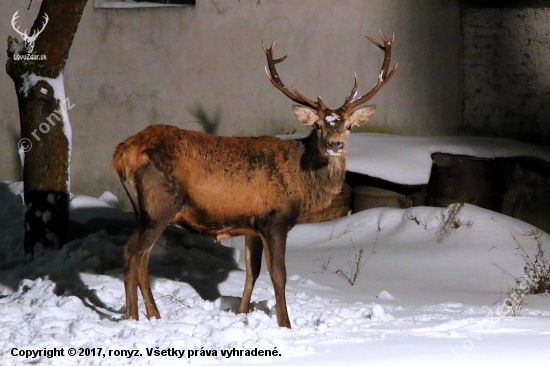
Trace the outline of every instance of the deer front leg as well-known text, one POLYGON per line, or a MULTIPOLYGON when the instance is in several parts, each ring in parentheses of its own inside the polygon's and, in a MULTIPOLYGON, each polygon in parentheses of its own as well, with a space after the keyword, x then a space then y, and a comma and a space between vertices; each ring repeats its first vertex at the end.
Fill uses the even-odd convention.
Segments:
POLYGON ((285 262, 286 240, 287 232, 283 230, 268 234, 263 237, 266 262, 268 267, 275 293, 277 312, 277 318, 279 327, 284 327, 291 328, 287 310, 285 290, 286 284, 286 267, 285 262))
POLYGON ((238 312, 239 313, 248 313, 250 304, 251 297, 255 283, 259 275, 261 268, 261 260, 263 248, 261 237, 257 236, 247 235, 245 238, 245 254, 246 278, 242 298, 238 312))

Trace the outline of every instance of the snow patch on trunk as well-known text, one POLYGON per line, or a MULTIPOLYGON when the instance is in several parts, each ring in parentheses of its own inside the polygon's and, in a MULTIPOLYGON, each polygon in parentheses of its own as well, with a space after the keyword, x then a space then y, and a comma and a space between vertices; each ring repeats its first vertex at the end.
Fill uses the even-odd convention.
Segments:
POLYGON ((48 83, 52 88, 54 92, 54 97, 59 103, 59 109, 56 111, 61 113, 60 114, 62 120, 63 132, 67 139, 68 143, 68 168, 67 189, 70 190, 70 162, 72 150, 72 130, 69 118, 68 111, 72 106, 68 105, 68 100, 65 95, 64 80, 63 73, 60 73, 57 78, 54 79, 36 75, 28 72, 22 75, 23 80, 23 84, 19 91, 27 98, 30 89, 42 80, 48 83))

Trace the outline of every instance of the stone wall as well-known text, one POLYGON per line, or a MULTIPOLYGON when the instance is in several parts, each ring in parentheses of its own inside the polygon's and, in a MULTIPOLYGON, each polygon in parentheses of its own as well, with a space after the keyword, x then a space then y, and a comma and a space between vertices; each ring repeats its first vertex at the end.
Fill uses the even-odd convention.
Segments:
MULTIPOLYGON (((66 94, 75 106, 70 112, 73 133, 72 192, 97 196, 109 189, 121 197, 125 195, 109 161, 116 144, 150 124, 163 123, 191 129, 203 129, 197 121, 218 123, 216 134, 223 135, 279 134, 308 131, 294 120, 290 101, 271 85, 264 74, 265 57, 260 44, 278 40, 275 57, 288 54, 288 59, 277 68, 285 82, 311 98, 321 95, 329 107, 335 108, 343 102, 353 85, 353 72, 357 71, 360 93, 365 93, 375 84, 384 54, 364 38, 365 34, 378 38, 377 30, 381 29, 389 36, 396 32, 393 61, 400 64, 398 72, 373 100, 379 107, 367 131, 420 135, 456 135, 459 126, 460 106, 458 97, 460 80, 460 8, 457 0, 299 0, 217 0, 198 0, 195 7, 142 9, 99 9, 89 0, 73 44, 65 73, 66 94)), ((17 102, 12 81, 4 72, 0 72, 0 180, 21 180, 19 158, 16 146, 19 130, 17 102)), ((40 0, 34 0, 30 10, 26 11, 29 1, 1 0, 0 5, 0 34, 15 36, 9 20, 19 9, 21 29, 30 28, 40 7, 40 0)), ((6 52, 0 52, 0 64, 6 64, 6 52)))
POLYGON ((521 1, 469 1, 464 4, 461 15, 462 33, 462 113, 461 134, 506 137, 538 144, 550 144, 550 1, 521 1))

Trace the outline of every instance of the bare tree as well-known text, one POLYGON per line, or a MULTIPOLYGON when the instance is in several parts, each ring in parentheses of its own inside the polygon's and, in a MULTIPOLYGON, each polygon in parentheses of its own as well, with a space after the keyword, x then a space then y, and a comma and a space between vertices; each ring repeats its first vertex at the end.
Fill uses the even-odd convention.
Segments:
POLYGON ((21 137, 19 148, 24 154, 24 167, 23 171, 25 208, 25 236, 24 245, 25 253, 33 256, 35 245, 40 242, 44 247, 59 248, 68 241, 69 197, 70 179, 71 131, 68 115, 69 103, 65 96, 63 78, 64 67, 87 0, 43 0, 38 15, 29 33, 20 31, 19 27, 26 28, 17 24, 19 13, 14 14, 12 21, 13 29, 23 38, 20 43, 16 38, 8 37, 8 59, 5 70, 14 82, 19 106, 21 137))

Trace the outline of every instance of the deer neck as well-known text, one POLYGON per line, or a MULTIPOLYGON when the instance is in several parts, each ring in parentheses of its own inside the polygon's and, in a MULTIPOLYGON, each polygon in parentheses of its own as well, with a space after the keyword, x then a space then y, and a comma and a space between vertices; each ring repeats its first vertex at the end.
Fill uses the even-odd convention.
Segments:
POLYGON ((318 138, 317 131, 313 130, 309 136, 301 140, 304 150, 300 162, 300 169, 306 195, 304 205, 306 209, 318 209, 328 205, 337 194, 340 193, 345 176, 345 156, 333 157, 326 157, 320 150, 318 146, 318 138))

